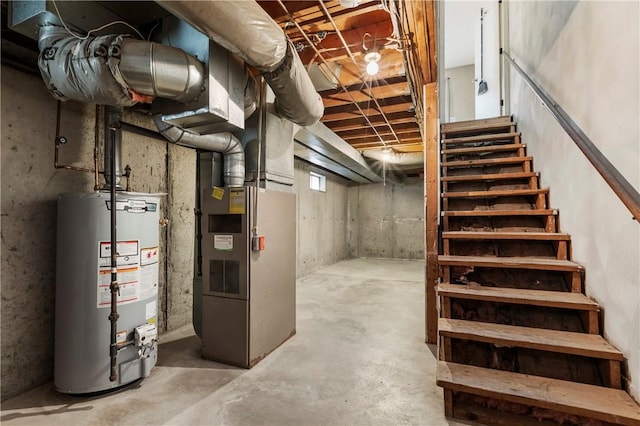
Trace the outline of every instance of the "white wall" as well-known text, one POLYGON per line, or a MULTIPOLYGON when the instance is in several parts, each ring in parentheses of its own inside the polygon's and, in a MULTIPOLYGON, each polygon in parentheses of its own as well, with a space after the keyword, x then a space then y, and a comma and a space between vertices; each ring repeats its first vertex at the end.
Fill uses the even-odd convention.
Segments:
POLYGON ((474 74, 475 68, 473 64, 444 70, 447 84, 445 98, 445 122, 449 122, 469 120, 473 120, 475 116, 475 93, 477 92, 476 85, 474 81, 474 74))
POLYGON ((478 119, 495 117, 500 115, 500 86, 499 63, 500 58, 499 51, 499 9, 497 1, 479 1, 471 3, 476 10, 475 53, 475 77, 477 80, 475 86, 475 118, 478 119), (478 85, 481 80, 481 48, 480 25, 481 7, 485 11, 483 26, 483 80, 487 83, 488 91, 481 95, 478 95, 478 85))
MULTIPOLYGON (((509 50, 518 63, 563 107, 605 155, 636 189, 640 189, 640 141, 639 2, 600 2, 592 1, 570 2, 554 1, 550 2, 512 2, 509 6, 509 50)), ((514 70, 511 74, 511 102, 513 114, 537 169, 541 171, 542 185, 551 187, 551 207, 559 208, 562 230, 572 234, 573 260, 586 266, 586 292, 604 307, 604 335, 627 357, 630 392, 636 399, 640 399, 640 226, 574 144, 535 97, 514 70)))

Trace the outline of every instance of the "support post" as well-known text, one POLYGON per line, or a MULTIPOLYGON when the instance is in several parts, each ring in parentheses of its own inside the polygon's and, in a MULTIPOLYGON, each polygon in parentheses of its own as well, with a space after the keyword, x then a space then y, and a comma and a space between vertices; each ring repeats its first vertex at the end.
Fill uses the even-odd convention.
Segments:
POLYGON ((438 97, 437 82, 424 85, 424 128, 423 143, 425 156, 424 160, 425 216, 425 245, 426 267, 426 297, 425 316, 426 342, 430 344, 437 344, 437 324, 438 318, 436 289, 439 281, 438 264, 438 233, 440 194, 439 185, 439 150, 438 127, 438 97))

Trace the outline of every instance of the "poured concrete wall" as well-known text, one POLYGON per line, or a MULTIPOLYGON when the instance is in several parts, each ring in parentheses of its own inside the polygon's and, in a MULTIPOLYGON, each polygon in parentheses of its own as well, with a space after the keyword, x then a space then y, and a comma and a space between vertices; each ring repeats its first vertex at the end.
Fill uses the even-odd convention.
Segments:
POLYGON ((294 187, 296 194, 297 218, 297 276, 300 277, 349 257, 347 242, 348 228, 348 181, 337 176, 310 165, 296 158, 295 163, 295 182, 294 187), (326 192, 312 191, 309 186, 310 181, 309 172, 313 171, 326 176, 326 192))
MULTIPOLYGON (((57 169, 53 168, 53 159, 56 118, 56 102, 46 91, 40 79, 2 66, 1 103, 2 158, 1 183, 1 265, 2 275, 1 326, 2 341, 1 394, 3 399, 52 379, 53 370, 56 216, 56 199, 61 193, 93 191, 93 174, 57 169)), ((193 257, 192 245, 194 224, 193 216, 195 177, 195 153, 191 150, 125 132, 123 136, 123 165, 129 164, 133 170, 132 189, 141 192, 169 192, 161 213, 169 219, 169 228, 159 230, 161 237, 160 290, 159 322, 162 332, 191 322, 191 288, 193 257)), ((60 163, 92 168, 93 164, 95 106, 69 102, 62 104, 61 133, 70 141, 60 149, 60 163)), ((149 126, 148 118, 127 115, 126 120, 149 126)))
POLYGON ((349 250, 351 257, 424 259, 424 192, 423 180, 418 178, 412 178, 403 183, 372 184, 356 186, 349 189, 349 213, 351 229, 349 235, 349 250))
MULTIPOLYGON (((569 114, 603 153, 636 189, 640 189, 640 95, 639 29, 640 4, 636 2, 554 2, 509 2, 509 51, 516 60, 569 114)), ((512 112, 537 169, 541 172, 541 184, 551 188, 551 206, 560 209, 561 230, 572 234, 573 259, 586 267, 586 292, 604 307, 604 333, 611 343, 623 352, 628 361, 628 375, 631 394, 640 400, 640 226, 612 191, 516 73, 511 71, 511 98, 512 112)))

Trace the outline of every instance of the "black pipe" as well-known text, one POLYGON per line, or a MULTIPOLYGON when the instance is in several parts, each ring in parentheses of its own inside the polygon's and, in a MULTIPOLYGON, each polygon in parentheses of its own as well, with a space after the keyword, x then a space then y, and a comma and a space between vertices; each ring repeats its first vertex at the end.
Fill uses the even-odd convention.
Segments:
POLYGON ((115 179, 116 173, 116 160, 117 142, 121 135, 120 121, 122 117, 122 109, 109 106, 105 106, 105 138, 110 139, 110 145, 105 142, 105 146, 109 145, 112 161, 110 161, 110 175, 112 178, 109 183, 110 189, 110 203, 111 207, 110 216, 111 248, 111 283, 110 287, 111 295, 111 311, 109 316, 109 320, 111 324, 110 339, 110 373, 109 380, 113 382, 117 380, 117 345, 116 341, 118 313, 117 308, 117 300, 119 293, 119 287, 117 275, 117 237, 116 216, 117 212, 116 195, 117 184, 115 179))
POLYGON ((129 123, 121 122, 121 126, 122 130, 142 136, 158 140, 163 142, 167 142, 166 138, 159 133, 155 131, 129 123))

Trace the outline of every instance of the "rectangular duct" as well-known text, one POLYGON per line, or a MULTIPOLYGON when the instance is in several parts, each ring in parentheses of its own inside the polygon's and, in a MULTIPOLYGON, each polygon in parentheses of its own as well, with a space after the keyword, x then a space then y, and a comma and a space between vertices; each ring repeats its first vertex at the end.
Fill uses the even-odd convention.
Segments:
POLYGON ((160 43, 179 48, 196 57, 199 61, 204 62, 207 75, 205 89, 196 100, 186 105, 176 102, 159 99, 154 102, 155 112, 162 113, 162 121, 200 135, 221 132, 230 132, 244 129, 244 90, 246 82, 246 76, 243 61, 212 41, 207 37, 186 23, 174 17, 169 17, 163 20, 161 38, 160 43))

